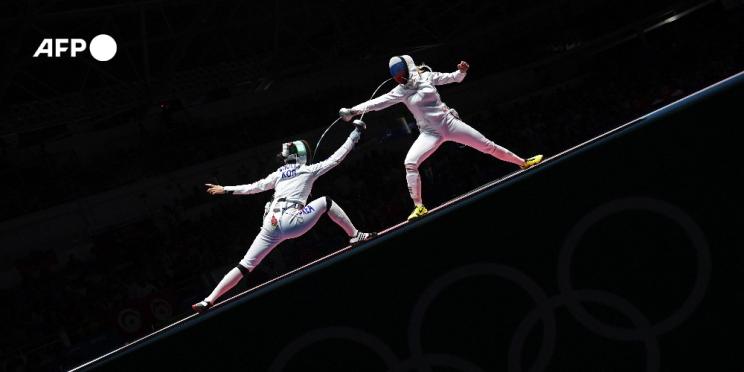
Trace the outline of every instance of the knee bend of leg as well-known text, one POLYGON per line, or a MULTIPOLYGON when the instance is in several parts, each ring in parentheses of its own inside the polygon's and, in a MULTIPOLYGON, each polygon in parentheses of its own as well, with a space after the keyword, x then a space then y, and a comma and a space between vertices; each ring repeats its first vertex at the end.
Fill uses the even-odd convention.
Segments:
POLYGON ((500 146, 498 145, 494 142, 489 140, 487 143, 487 147, 490 151, 495 152, 504 152, 504 149, 500 146))
POLYGON ((333 200, 329 197, 326 196, 325 198, 326 204, 326 212, 330 210, 333 204, 333 200))
POLYGON ((241 264, 238 264, 237 267, 243 276, 247 276, 250 272, 250 269, 249 269, 241 264))
POLYGON ((418 164, 417 164, 414 162, 407 162, 405 163, 404 164, 405 170, 408 172, 417 172, 418 170, 418 164))

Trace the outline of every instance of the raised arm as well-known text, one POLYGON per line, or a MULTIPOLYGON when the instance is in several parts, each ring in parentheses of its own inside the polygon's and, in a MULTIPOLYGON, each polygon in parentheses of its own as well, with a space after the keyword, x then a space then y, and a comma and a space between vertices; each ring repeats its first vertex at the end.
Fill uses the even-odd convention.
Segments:
POLYGON ((449 84, 455 82, 459 83, 464 79, 466 75, 469 68, 469 64, 465 61, 461 61, 458 65, 456 71, 451 73, 430 72, 431 80, 432 84, 436 85, 440 85, 449 84))
POLYGON ((210 184, 206 184, 208 193, 212 195, 226 194, 231 194, 244 195, 253 194, 273 189, 278 179, 278 172, 274 172, 262 179, 253 183, 249 184, 233 186, 223 186, 210 184))
MULTIPOLYGON (((342 162, 358 141, 361 135, 362 127, 357 127, 349 136, 339 149, 338 149, 327 159, 321 162, 314 164, 308 166, 308 170, 317 176, 321 176, 342 162)), ((358 123, 358 120, 354 121, 358 123)))

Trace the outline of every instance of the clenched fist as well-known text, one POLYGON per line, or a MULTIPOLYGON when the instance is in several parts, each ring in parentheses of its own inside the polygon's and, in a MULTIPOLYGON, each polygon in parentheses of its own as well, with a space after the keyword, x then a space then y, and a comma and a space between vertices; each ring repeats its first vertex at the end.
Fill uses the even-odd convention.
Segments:
POLYGON ((466 61, 461 61, 457 66, 458 70, 463 73, 467 73, 468 70, 470 66, 469 65, 466 61))
POLYGON ((359 113, 351 109, 347 108, 343 108, 339 110, 339 115, 344 121, 348 122, 352 120, 354 116, 358 115, 359 113))

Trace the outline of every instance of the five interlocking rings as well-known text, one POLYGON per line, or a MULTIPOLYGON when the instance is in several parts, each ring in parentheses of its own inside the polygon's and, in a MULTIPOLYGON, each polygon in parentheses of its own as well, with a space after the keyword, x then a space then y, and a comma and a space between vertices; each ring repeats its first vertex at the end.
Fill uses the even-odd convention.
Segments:
POLYGON ((437 279, 422 293, 411 314, 408 331, 408 344, 411 355, 402 361, 382 340, 364 331, 346 327, 333 327, 316 329, 301 336, 290 343, 279 353, 270 367, 270 371, 282 371, 294 355, 313 344, 331 339, 352 341, 367 347, 381 358, 388 371, 406 371, 415 367, 428 371, 433 367, 445 367, 465 371, 484 371, 481 367, 456 355, 425 353, 421 343, 422 326, 427 311, 434 300, 446 289, 467 278, 483 276, 494 276, 514 283, 529 295, 536 306, 521 321, 513 334, 508 354, 508 370, 512 372, 522 371, 522 356, 525 343, 530 332, 538 322, 542 322, 542 341, 529 371, 540 371, 545 370, 553 355, 557 338, 555 310, 564 306, 576 320, 593 333, 612 340, 643 342, 646 352, 646 371, 658 371, 660 365, 659 336, 679 326, 691 315, 703 299, 711 275, 711 260, 708 244, 702 231, 692 218, 676 206, 657 199, 647 198, 624 198, 605 203, 585 215, 568 233, 561 250, 558 265, 558 279, 559 293, 549 297, 537 283, 519 270, 501 264, 483 263, 464 266, 451 271, 437 279), (608 217, 628 210, 647 211, 666 217, 681 226, 696 251, 697 275, 691 291, 678 309, 666 318, 654 324, 634 305, 619 295, 601 290, 589 290, 575 289, 571 280, 571 261, 575 250, 585 233, 596 223, 608 217), (622 314, 634 324, 632 328, 620 327, 602 322, 585 309, 584 303, 601 304, 622 314))

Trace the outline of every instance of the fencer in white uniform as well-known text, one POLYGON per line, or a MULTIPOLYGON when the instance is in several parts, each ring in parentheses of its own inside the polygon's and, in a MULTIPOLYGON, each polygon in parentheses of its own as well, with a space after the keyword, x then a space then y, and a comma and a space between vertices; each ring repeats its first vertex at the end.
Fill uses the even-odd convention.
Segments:
POLYGON ((339 164, 348 154, 359 140, 364 123, 356 119, 357 127, 335 153, 324 161, 313 164, 307 164, 311 156, 311 150, 306 141, 297 141, 283 144, 282 153, 278 155, 285 164, 265 178, 250 184, 235 186, 224 186, 208 184, 207 192, 213 195, 222 194, 247 195, 274 189, 274 194, 271 201, 267 203, 264 213, 263 223, 257 236, 243 258, 236 267, 229 271, 212 292, 202 301, 191 306, 195 312, 202 312, 210 308, 218 298, 235 286, 242 278, 250 272, 279 244, 283 241, 301 236, 312 228, 323 214, 327 213, 332 220, 341 227, 350 238, 350 243, 355 244, 373 237, 377 233, 366 233, 358 231, 341 207, 328 197, 320 197, 306 205, 305 203, 310 194, 314 182, 321 176, 339 164))
POLYGON ((398 103, 404 103, 415 118, 420 134, 409 150, 404 163, 408 188, 415 207, 408 219, 422 217, 427 211, 423 204, 421 189, 421 181, 418 169, 419 165, 435 152, 443 142, 452 141, 468 146, 507 162, 513 163, 525 169, 542 161, 542 155, 537 155, 526 160, 488 139, 479 132, 460 120, 458 113, 443 103, 435 86, 463 81, 470 66, 462 60, 455 72, 449 73, 432 72, 426 65, 416 66, 412 58, 407 55, 392 57, 389 63, 390 73, 398 85, 388 93, 350 108, 343 108, 338 112, 344 120, 349 121, 355 116, 368 111, 378 111, 398 103))

